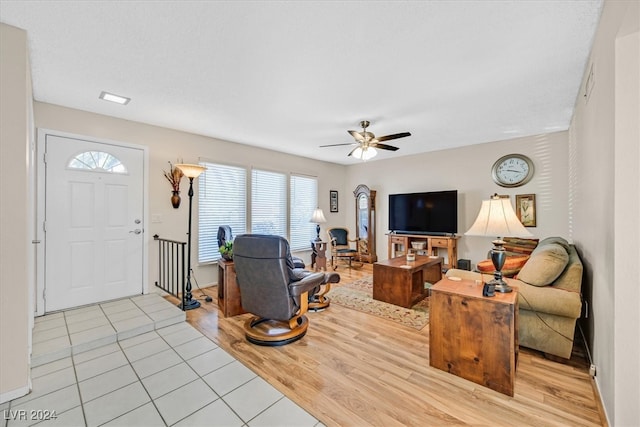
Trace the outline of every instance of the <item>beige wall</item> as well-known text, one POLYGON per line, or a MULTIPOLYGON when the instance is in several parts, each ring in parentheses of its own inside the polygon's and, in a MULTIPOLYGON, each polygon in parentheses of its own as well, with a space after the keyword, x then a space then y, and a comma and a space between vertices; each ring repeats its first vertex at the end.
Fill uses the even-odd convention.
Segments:
MULTIPOLYGON (((452 190, 458 190, 458 234, 462 235, 471 226, 477 215, 482 201, 495 193, 511 196, 511 203, 515 207, 515 194, 536 194, 537 227, 527 228, 535 237, 562 236, 568 239, 567 204, 568 179, 567 172, 568 157, 567 132, 558 132, 550 134, 507 140, 380 161, 367 162, 348 168, 347 189, 352 191, 357 185, 362 183, 377 191, 377 209, 378 215, 376 224, 378 231, 376 244, 379 259, 387 259, 388 205, 388 195, 395 193, 452 190), (501 187, 494 183, 491 176, 491 168, 495 161, 502 156, 511 153, 520 153, 529 156, 534 161, 535 175, 530 182, 521 187, 509 189, 501 187)), ((459 241, 458 258, 470 259, 473 265, 486 258, 492 238, 462 236, 459 241)), ((355 229, 355 203, 352 199, 346 206, 350 229, 355 229)), ((413 143, 420 144, 419 137, 413 136, 413 143)))
POLYGON ((584 260, 586 272, 583 292, 590 308, 588 318, 582 321, 597 369, 596 381, 611 425, 630 426, 640 425, 640 299, 639 295, 640 259, 638 248, 640 208, 638 200, 640 195, 639 112, 640 99, 638 61, 640 50, 638 31, 640 14, 637 2, 606 1, 581 89, 583 95, 591 63, 594 71, 592 92, 586 97, 579 95, 570 131, 570 141, 572 180, 570 194, 571 204, 570 208, 573 238, 584 260))
POLYGON ((29 199, 29 147, 32 127, 30 121, 31 100, 30 73, 28 63, 26 31, 0 24, 0 136, 0 193, 3 197, 0 206, 0 403, 27 394, 30 385, 29 364, 30 326, 33 316, 29 298, 32 285, 29 267, 32 263, 30 238, 31 232, 29 219, 32 206, 29 199))
MULTIPOLYGON (((344 186, 345 167, 339 165, 228 142, 192 134, 43 103, 35 102, 35 117, 37 127, 90 137, 141 145, 149 147, 149 203, 150 223, 145 227, 147 243, 149 247, 149 273, 150 289, 157 278, 157 243, 152 239, 154 234, 171 239, 186 241, 188 224, 188 179, 184 178, 181 183, 182 204, 179 209, 173 209, 170 203, 171 187, 162 174, 169 168, 168 161, 175 163, 178 158, 187 163, 197 163, 200 159, 248 167, 253 167, 285 172, 294 172, 317 176, 319 184, 319 203, 328 222, 326 226, 344 224, 345 212, 329 213, 329 189, 339 190, 341 207, 346 204, 344 186), (157 215, 161 217, 161 223, 151 223, 151 218, 157 215)), ((217 271, 214 265, 197 265, 198 235, 197 206, 197 182, 194 181, 194 205, 192 250, 192 263, 197 281, 202 286, 217 282, 217 271)), ((309 258, 308 253, 302 253, 303 258, 309 258)))
MULTIPOLYGON (((201 159, 288 172, 299 172, 319 176, 319 202, 328 221, 322 228, 322 234, 327 227, 346 224, 355 231, 355 202, 352 192, 358 184, 364 183, 377 192, 378 257, 385 259, 387 255, 387 242, 385 234, 388 230, 387 200, 390 193, 455 189, 459 190, 459 234, 463 234, 476 217, 482 200, 494 193, 509 194, 514 204, 516 194, 536 193, 538 227, 528 229, 537 237, 556 235, 568 237, 567 214, 567 132, 562 132, 490 143, 388 160, 368 162, 348 167, 227 142, 196 135, 42 103, 35 102, 36 125, 41 128, 148 146, 150 155, 149 211, 151 216, 160 214, 162 223, 149 223, 147 238, 150 249, 150 282, 157 278, 156 248, 152 238, 154 234, 173 239, 185 240, 187 217, 186 191, 189 183, 183 178, 182 187, 183 204, 180 209, 172 209, 169 200, 171 187, 161 173, 168 168, 167 161, 183 158, 185 162, 195 162, 201 159), (514 152, 525 154, 533 159, 536 171, 534 178, 525 186, 514 189, 506 189, 498 186, 491 180, 491 166, 500 156, 514 152), (339 190, 339 213, 329 213, 329 190, 339 190)), ((459 243, 459 258, 469 258, 475 263, 484 257, 491 246, 491 238, 462 237, 459 243)), ((211 266, 194 267, 195 275, 200 283, 209 284, 218 280, 211 266)), ((197 253, 197 201, 194 199, 194 259, 197 253)))

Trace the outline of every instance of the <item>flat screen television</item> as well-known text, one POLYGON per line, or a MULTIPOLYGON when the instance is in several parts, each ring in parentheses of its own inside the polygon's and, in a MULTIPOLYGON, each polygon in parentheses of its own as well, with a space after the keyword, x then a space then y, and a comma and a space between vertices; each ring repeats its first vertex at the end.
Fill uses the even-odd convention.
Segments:
POLYGON ((389 228, 391 232, 410 234, 457 234, 457 190, 429 192, 403 194, 389 194, 389 228))

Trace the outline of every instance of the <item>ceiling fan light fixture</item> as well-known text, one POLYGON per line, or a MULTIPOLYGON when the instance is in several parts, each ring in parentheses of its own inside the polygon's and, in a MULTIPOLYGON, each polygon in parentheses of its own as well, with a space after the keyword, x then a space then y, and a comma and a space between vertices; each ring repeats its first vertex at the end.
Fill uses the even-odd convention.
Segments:
POLYGON ((371 132, 367 131, 367 127, 371 124, 367 121, 361 121, 360 125, 364 129, 360 132, 353 130, 346 131, 353 137, 355 141, 351 143, 345 143, 322 145, 319 147, 353 146, 357 147, 349 152, 348 156, 357 158, 364 161, 371 159, 377 155, 377 149, 396 151, 400 148, 381 142, 412 136, 410 132, 405 132, 377 137, 371 132))
POLYGON ((375 148, 371 147, 358 147, 353 151, 352 156, 354 157, 361 160, 366 161, 376 156, 377 155, 377 151, 375 148))

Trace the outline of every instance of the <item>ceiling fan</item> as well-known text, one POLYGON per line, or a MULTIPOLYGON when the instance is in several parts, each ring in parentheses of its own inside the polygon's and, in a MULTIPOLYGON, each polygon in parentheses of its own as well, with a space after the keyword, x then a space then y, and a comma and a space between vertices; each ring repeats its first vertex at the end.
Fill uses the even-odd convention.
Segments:
POLYGON ((355 142, 351 143, 333 144, 319 146, 322 147, 344 146, 357 145, 348 155, 364 160, 367 160, 374 157, 377 153, 376 148, 381 149, 395 151, 400 148, 391 145, 383 144, 380 142, 411 136, 411 132, 404 132, 385 136, 377 137, 372 133, 367 131, 367 127, 371 124, 366 120, 362 120, 359 125, 364 129, 360 132, 350 130, 347 132, 354 137, 355 142))

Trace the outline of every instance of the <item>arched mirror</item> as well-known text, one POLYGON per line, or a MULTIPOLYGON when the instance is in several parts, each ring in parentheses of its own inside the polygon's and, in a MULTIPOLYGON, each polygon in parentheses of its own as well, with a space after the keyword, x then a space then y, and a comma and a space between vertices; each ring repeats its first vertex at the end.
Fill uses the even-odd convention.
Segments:
POLYGON ((354 194, 356 203, 356 236, 360 260, 363 262, 373 263, 377 261, 375 246, 376 239, 375 234, 375 197, 376 191, 370 189, 365 185, 361 184, 354 190, 354 194))

